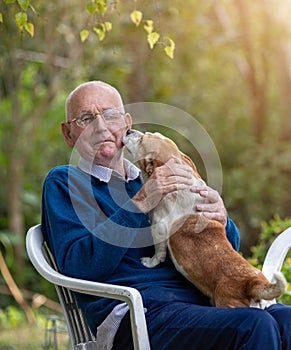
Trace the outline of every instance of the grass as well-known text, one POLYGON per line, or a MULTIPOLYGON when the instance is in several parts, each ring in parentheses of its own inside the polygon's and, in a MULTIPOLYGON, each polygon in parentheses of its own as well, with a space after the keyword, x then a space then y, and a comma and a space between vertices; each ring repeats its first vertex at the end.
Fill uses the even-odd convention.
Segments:
MULTIPOLYGON (((36 316, 36 321, 34 325, 29 325, 21 311, 12 309, 13 312, 0 310, 0 349, 3 350, 45 350, 55 349, 54 344, 54 340, 52 328, 52 321, 48 316, 38 313, 36 316)), ((68 332, 64 332, 63 322, 56 320, 58 328, 57 339, 58 350, 65 350, 70 349, 68 332)))
MULTIPOLYGON (((0 331, 0 350, 12 350, 16 349, 27 350, 54 349, 52 341, 49 347, 49 343, 45 344, 45 330, 42 328, 34 326, 23 325, 19 327, 8 330, 0 331)), ((61 350, 65 349, 69 349, 68 342, 68 336, 63 334, 58 334, 58 349, 61 350)))

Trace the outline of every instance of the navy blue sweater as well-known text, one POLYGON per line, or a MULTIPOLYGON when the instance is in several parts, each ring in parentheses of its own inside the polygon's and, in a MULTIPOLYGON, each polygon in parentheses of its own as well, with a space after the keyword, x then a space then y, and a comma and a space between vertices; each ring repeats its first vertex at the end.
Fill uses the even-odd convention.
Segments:
MULTIPOLYGON (((96 178, 85 173, 75 166, 60 166, 51 170, 46 177, 43 187, 42 212, 42 229, 44 236, 56 260, 59 270, 66 275, 78 278, 117 284, 136 288, 141 292, 145 307, 151 308, 151 295, 155 295, 163 303, 169 301, 178 300, 205 305, 209 303, 208 299, 180 274, 176 271, 170 259, 150 270, 141 264, 140 258, 146 256, 152 256, 154 252, 150 230, 149 217, 137 209, 130 199, 142 186, 141 178, 127 182, 116 176, 112 176, 108 184, 96 178)), ((80 305, 94 334, 96 328, 106 317, 119 301, 91 296, 78 294, 77 298, 80 305)), ((233 247, 238 251, 239 245, 239 233, 233 222, 228 218, 227 231, 227 236, 233 247)))

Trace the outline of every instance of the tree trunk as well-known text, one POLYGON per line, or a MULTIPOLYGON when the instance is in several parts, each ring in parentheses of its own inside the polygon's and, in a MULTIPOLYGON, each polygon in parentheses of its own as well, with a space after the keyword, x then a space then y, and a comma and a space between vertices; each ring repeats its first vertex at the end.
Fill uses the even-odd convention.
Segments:
POLYGON ((290 95, 291 87, 291 79, 290 58, 289 51, 286 47, 286 43, 278 40, 276 47, 277 56, 276 57, 276 66, 278 74, 278 79, 279 83, 278 86, 280 90, 281 104, 282 108, 281 113, 280 128, 281 126, 281 134, 280 136, 282 140, 290 141, 291 137, 291 125, 290 121, 291 101, 290 95))
POLYGON ((9 231, 15 233, 19 238, 19 244, 16 245, 15 250, 15 258, 17 266, 24 266, 24 253, 23 246, 25 229, 23 216, 22 211, 22 204, 20 196, 21 196, 23 185, 23 163, 24 157, 20 160, 15 157, 10 157, 12 158, 9 165, 8 174, 8 182, 7 186, 8 190, 8 227, 9 231))
MULTIPOLYGON (((253 113, 254 136, 257 143, 262 143, 267 120, 267 88, 268 70, 264 55, 260 50, 256 53, 254 42, 251 31, 252 24, 249 19, 251 18, 247 3, 243 0, 237 1, 238 12, 240 17, 241 27, 241 33, 240 35, 241 45, 247 65, 247 69, 245 74, 253 113), (256 60, 260 62, 256 66, 256 60)), ((265 18, 263 15, 262 19, 265 23, 265 18)))
POLYGON ((7 284, 7 285, 11 292, 14 298, 17 302, 23 309, 27 317, 29 323, 32 324, 34 323, 35 319, 33 312, 29 305, 27 303, 22 294, 18 288, 11 275, 6 264, 3 256, 0 250, 0 270, 7 284))

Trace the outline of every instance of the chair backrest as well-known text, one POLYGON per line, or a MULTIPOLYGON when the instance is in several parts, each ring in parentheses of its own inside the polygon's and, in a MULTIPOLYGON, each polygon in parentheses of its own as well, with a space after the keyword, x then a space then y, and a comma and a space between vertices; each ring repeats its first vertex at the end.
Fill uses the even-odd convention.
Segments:
MULTIPOLYGON (((80 308, 78 307, 75 296, 68 288, 61 286, 55 285, 59 300, 62 306, 68 326, 69 331, 72 344, 76 348, 77 345, 81 346, 81 345, 90 343, 95 341, 95 338, 91 332, 90 328, 89 328, 82 312, 80 308)), ((58 271, 55 261, 45 241, 42 247, 42 251, 47 261, 51 267, 58 271)))
MULTIPOLYGON (((96 341, 88 326, 83 314, 81 310, 78 306, 74 295, 69 288, 55 284, 54 283, 59 300, 62 307, 68 328, 72 349, 77 350, 77 349, 96 350, 96 341)), ((43 236, 39 225, 30 230, 30 234, 27 238, 27 248, 30 259, 34 266, 42 276, 43 274, 39 269, 53 269, 58 271, 55 261, 47 245, 43 240, 43 236)))

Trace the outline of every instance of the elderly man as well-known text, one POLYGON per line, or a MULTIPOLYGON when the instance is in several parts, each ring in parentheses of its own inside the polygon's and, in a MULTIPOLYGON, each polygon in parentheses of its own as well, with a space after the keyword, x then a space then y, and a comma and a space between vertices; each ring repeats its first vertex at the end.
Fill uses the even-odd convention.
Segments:
MULTIPOLYGON (((80 156, 78 165, 59 166, 51 170, 45 180, 43 188, 42 217, 42 230, 62 273, 74 277, 134 287, 140 291, 147 311, 146 316, 151 347, 153 350, 170 349, 224 349, 267 349, 271 350, 291 349, 291 309, 278 303, 265 310, 250 308, 213 308, 209 300, 177 271, 169 259, 151 270, 141 264, 140 258, 154 253, 150 232, 149 211, 157 205, 163 196, 175 190, 190 187, 189 168, 171 161, 155 170, 151 177, 151 182, 144 185, 139 170, 123 156, 123 137, 132 124, 131 116, 125 112, 120 94, 114 87, 99 81, 92 81, 79 86, 67 97, 66 110, 67 121, 62 123, 62 131, 68 146, 76 148, 80 156)), ((127 305, 115 300, 77 295, 78 302, 86 317, 92 331, 101 340, 100 349, 133 349, 127 305)), ((217 192, 208 187, 190 188, 208 199, 209 203, 198 208, 205 216, 219 221, 226 226, 227 236, 234 249, 239 249, 239 234, 235 225, 227 216, 223 201, 217 192)))

